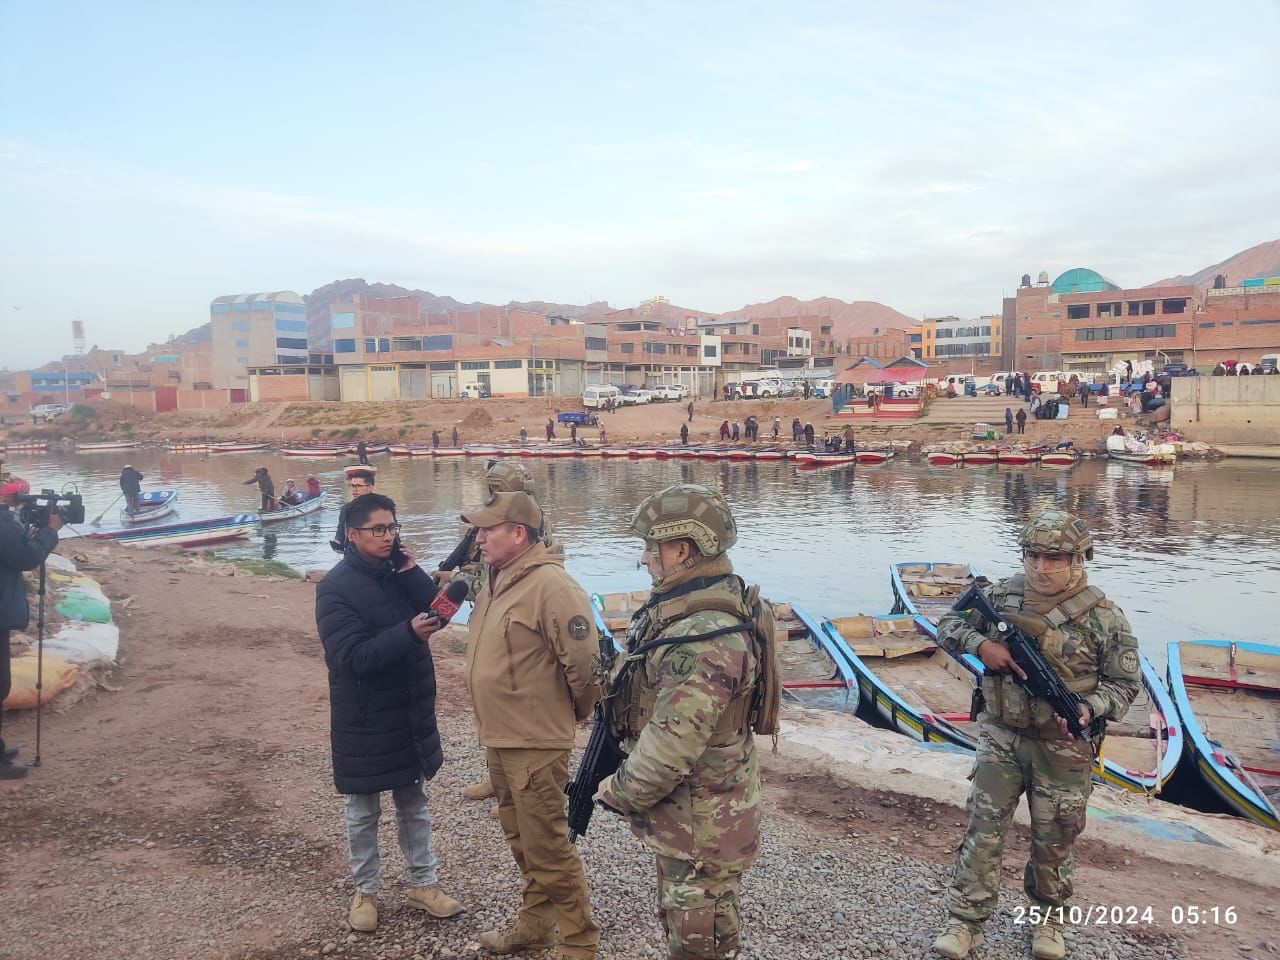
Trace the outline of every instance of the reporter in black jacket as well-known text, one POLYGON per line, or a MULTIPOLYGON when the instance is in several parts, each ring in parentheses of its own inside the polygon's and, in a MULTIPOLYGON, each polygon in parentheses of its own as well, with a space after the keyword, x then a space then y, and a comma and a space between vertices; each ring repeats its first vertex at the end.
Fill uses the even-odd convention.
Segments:
POLYGON ((343 558, 316 587, 316 619, 328 669, 331 709, 331 743, 335 786, 346 798, 346 820, 350 865, 357 889, 348 916, 353 929, 369 932, 377 927, 376 897, 380 879, 377 832, 381 792, 391 790, 395 804, 400 847, 406 858, 411 889, 406 902, 439 918, 454 916, 465 909, 437 886, 437 862, 431 851, 431 821, 424 784, 440 768, 443 758, 435 713, 435 673, 428 640, 441 624, 428 608, 438 589, 435 581, 398 547, 395 505, 390 498, 370 493, 356 498, 345 507, 346 539, 343 558))
MULTIPOLYGON (((36 569, 57 546, 62 517, 52 511, 48 525, 30 534, 11 507, 17 504, 17 498, 30 492, 26 480, 12 478, 0 488, 0 704, 8 696, 11 688, 9 645, 10 631, 26 629, 31 614, 22 572, 36 569)), ((0 779, 17 779, 26 776, 27 766, 12 761, 17 749, 7 747, 0 735, 0 779)))

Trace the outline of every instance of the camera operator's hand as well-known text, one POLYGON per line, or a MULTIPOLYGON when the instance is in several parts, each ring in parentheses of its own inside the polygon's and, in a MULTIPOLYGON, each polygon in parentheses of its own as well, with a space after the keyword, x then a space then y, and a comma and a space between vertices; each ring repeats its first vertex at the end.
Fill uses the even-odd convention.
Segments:
POLYGON ((63 527, 65 522, 64 519, 59 512, 55 510, 50 510, 47 526, 51 529, 57 531, 63 527))

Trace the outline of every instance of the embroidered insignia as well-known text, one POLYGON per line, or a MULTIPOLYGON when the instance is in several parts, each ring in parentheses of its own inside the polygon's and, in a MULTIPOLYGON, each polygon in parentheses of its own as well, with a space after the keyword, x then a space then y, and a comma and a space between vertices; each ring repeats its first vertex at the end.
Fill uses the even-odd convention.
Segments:
POLYGON ((590 627, 588 620, 583 615, 575 615, 568 623, 567 627, 569 635, 576 640, 583 640, 589 635, 590 627))

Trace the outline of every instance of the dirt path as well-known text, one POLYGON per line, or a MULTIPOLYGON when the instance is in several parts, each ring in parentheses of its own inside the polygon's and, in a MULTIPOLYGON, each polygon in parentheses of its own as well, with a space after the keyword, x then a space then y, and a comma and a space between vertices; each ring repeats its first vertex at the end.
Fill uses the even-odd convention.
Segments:
MULTIPOLYGON (((328 780, 328 709, 324 667, 312 620, 313 586, 300 581, 218 575, 228 568, 171 554, 90 545, 80 566, 99 579, 115 603, 122 636, 120 667, 102 688, 71 709, 46 713, 43 766, 24 781, 0 785, 0 956, 21 960, 98 957, 147 958, 426 957, 468 954, 474 929, 502 922, 515 895, 509 856, 481 804, 462 805, 457 790, 480 771, 461 674, 464 650, 459 631, 435 641, 441 714, 451 764, 431 786, 443 876, 473 907, 465 924, 440 932, 403 910, 391 910, 376 939, 357 940, 342 924, 349 894, 338 801, 328 780)), ((766 755, 770 850, 801 859, 822 856, 823 837, 852 856, 898 862, 911 880, 916 905, 884 905, 890 914, 924 910, 913 944, 891 954, 910 957, 930 930, 963 815, 953 807, 850 787, 793 758, 766 755)), ((1155 925, 1094 934, 1101 956, 1216 958, 1266 955, 1267 936, 1275 939, 1274 891, 1222 879, 1205 866, 1180 877, 1169 866, 1086 841, 1082 848, 1081 902, 1155 905, 1155 925), (1166 916, 1174 904, 1234 904, 1240 914, 1235 928, 1172 928, 1166 916)), ((635 886, 653 867, 620 824, 605 824, 585 855, 612 957, 641 958, 659 951, 647 890, 635 886), (628 858, 624 871, 612 844, 628 858)), ((768 902, 796 866, 771 859, 752 878, 750 910, 760 956, 778 955, 767 939, 777 919, 768 902)), ((788 890, 789 917, 777 936, 807 937, 806 898, 788 890)), ((1009 889, 1017 890, 1027 840, 1020 830, 1005 860, 1009 889)), ((29 748, 34 736, 31 716, 6 719, 6 739, 29 748)), ((819 939, 807 956, 881 956, 881 946, 834 952, 819 939)), ((987 958, 1015 956, 1026 946, 989 947, 987 958)), ((858 886, 859 876, 831 875, 858 886)))

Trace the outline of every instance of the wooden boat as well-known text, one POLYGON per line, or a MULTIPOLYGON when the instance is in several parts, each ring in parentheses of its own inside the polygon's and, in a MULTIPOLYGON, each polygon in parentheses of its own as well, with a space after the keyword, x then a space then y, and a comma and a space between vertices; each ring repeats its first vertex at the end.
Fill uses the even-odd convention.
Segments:
POLYGON ((1168 643, 1168 682, 1185 734, 1185 747, 1205 781, 1235 812, 1272 829, 1280 829, 1280 702, 1280 646, 1222 640, 1168 643))
POLYGON ((338 444, 317 444, 298 447, 282 448, 279 452, 281 456, 301 458, 327 458, 344 455, 348 452, 347 446, 338 444))
POLYGON ((630 452, 630 448, 615 446, 606 446, 601 448, 601 455, 605 457, 615 458, 627 458, 630 452))
POLYGON ((969 719, 975 677, 970 668, 938 647, 930 625, 917 615, 901 614, 874 616, 857 615, 823 620, 823 628, 828 634, 841 637, 849 649, 862 703, 874 710, 892 729, 923 742, 947 743, 970 751, 977 748, 977 723, 969 719))
POLYGON ((1106 449, 1108 458, 1123 462, 1154 466, 1172 464, 1176 462, 1175 448, 1168 444, 1152 444, 1142 440, 1120 435, 1111 435, 1106 438, 1106 449))
MULTIPOLYGON (((366 455, 373 455, 389 452, 389 443, 366 443, 366 455)), ((358 444, 351 444, 345 447, 345 452, 355 454, 358 452, 358 444)))
POLYGON ((826 466, 852 463, 858 460, 858 454, 845 452, 837 453, 818 452, 809 450, 795 452, 791 456, 799 465, 809 467, 826 466))
POLYGON ((893 458, 895 452, 893 448, 873 448, 869 449, 860 449, 856 451, 856 462, 860 464, 866 464, 871 465, 878 464, 882 464, 893 458))
POLYGON ((941 451, 936 451, 929 454, 927 459, 929 464, 935 466, 961 466, 964 462, 964 454, 941 451))
POLYGON ((1125 451, 1107 450, 1107 458, 1122 462, 1152 466, 1173 465, 1176 461, 1176 454, 1151 451, 1145 453, 1125 451))
POLYGON ((264 524, 286 520, 316 512, 323 507, 324 495, 321 495, 304 500, 299 504, 279 507, 279 509, 259 512, 259 521, 264 524))
POLYGON ((109 451, 125 449, 132 449, 136 448, 140 445, 138 441, 102 441, 100 442, 78 443, 76 447, 76 452, 86 452, 109 451))
POLYGON ((376 466, 369 464, 350 464, 343 466, 344 476, 349 477, 356 473, 366 472, 376 475, 378 471, 376 466))
POLYGON ((462 456, 466 455, 466 451, 460 447, 450 447, 442 446, 431 448, 431 455, 439 457, 449 457, 462 456))
POLYGON ((904 562, 891 565, 891 586, 895 601, 892 613, 920 616, 936 627, 938 620, 950 609, 956 598, 977 580, 987 582, 966 563, 904 562))
POLYGON ((967 451, 963 454, 965 465, 989 465, 997 462, 999 451, 997 448, 986 448, 981 450, 967 451))
POLYGON ((173 453, 182 452, 204 452, 208 451, 210 445, 205 442, 188 442, 179 441, 166 443, 166 449, 173 453))
POLYGON ((174 490, 141 491, 138 498, 138 511, 130 515, 125 507, 119 511, 120 522, 125 525, 148 524, 161 517, 174 513, 178 491, 174 490))
POLYGON ((394 444, 388 446, 388 451, 391 456, 428 456, 432 453, 430 446, 411 444, 394 444))
POLYGON ((1040 459, 1041 464, 1049 466, 1073 466, 1080 461, 1080 456, 1076 451, 1068 449, 1049 450, 1041 454, 1040 459))
POLYGON ((117 531, 89 533, 88 538, 140 546, 181 546, 185 547, 210 545, 249 536, 257 527, 260 518, 255 514, 240 514, 202 520, 144 527, 138 527, 117 531))
POLYGON ((838 636, 833 637, 822 629, 820 621, 795 604, 771 602, 775 626, 775 640, 784 696, 811 708, 829 709, 853 713, 858 707, 858 689, 850 654, 838 636))
POLYGON ((1045 448, 1041 446, 1021 448, 1004 448, 997 451, 996 458, 998 463, 1009 465, 1026 465, 1037 462, 1045 448))
POLYGON ((212 454, 232 454, 261 451, 268 447, 267 442, 226 442, 209 444, 208 452, 212 454))
POLYGON ((787 459, 789 454, 785 448, 775 447, 768 447, 754 451, 753 457, 757 460, 766 461, 779 461, 787 459))
POLYGON ((47 451, 49 445, 47 441, 16 441, 8 443, 6 448, 8 452, 43 452, 47 451))

